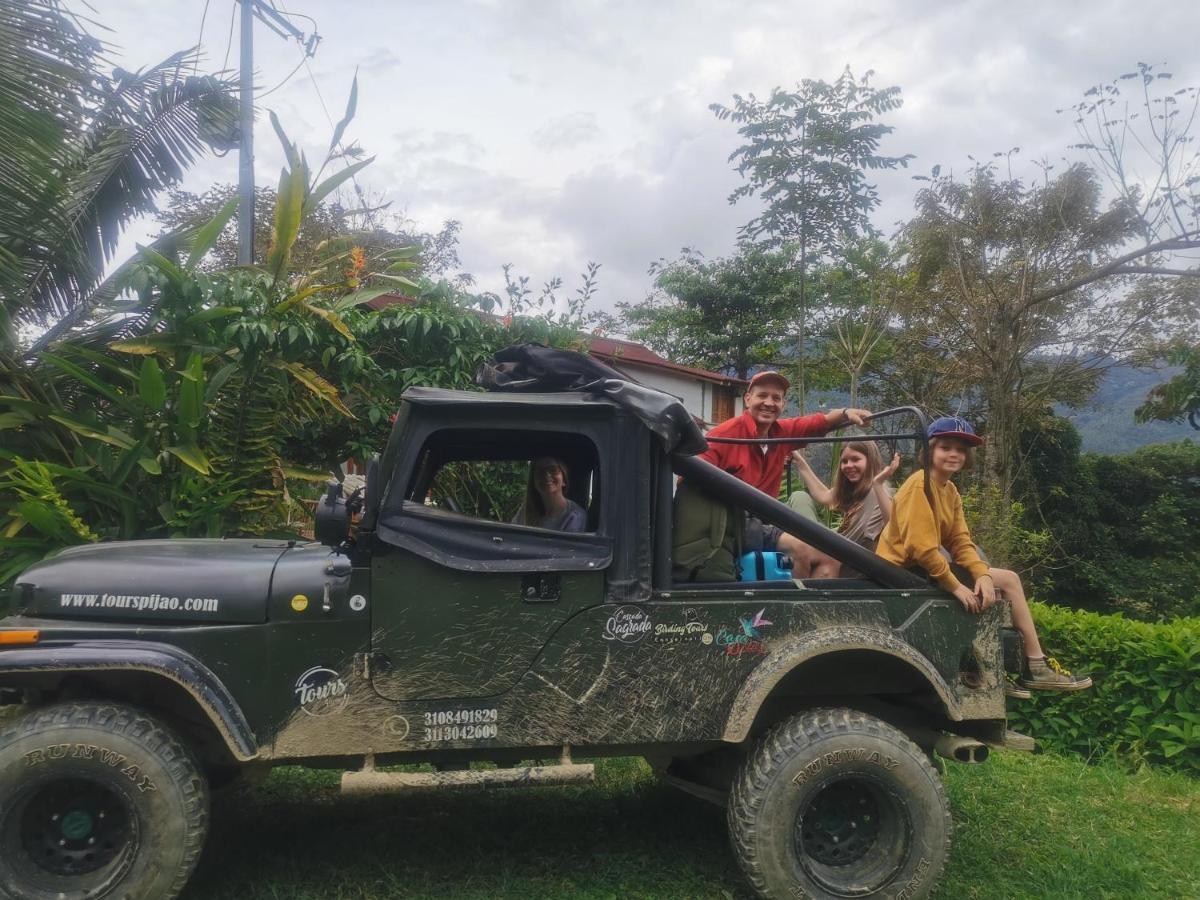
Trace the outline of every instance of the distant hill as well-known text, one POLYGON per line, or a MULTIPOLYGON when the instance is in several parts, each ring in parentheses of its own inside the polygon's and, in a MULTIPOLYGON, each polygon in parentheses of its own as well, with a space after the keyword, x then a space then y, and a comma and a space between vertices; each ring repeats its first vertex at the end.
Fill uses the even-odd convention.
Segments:
MULTIPOLYGON (((1143 402, 1150 388, 1169 379, 1178 369, 1152 370, 1119 366, 1108 369, 1091 403, 1075 409, 1061 405, 1055 409, 1058 414, 1071 420, 1080 431, 1083 451, 1107 454, 1125 454, 1149 444, 1172 442, 1190 438, 1200 444, 1200 431, 1193 429, 1185 422, 1176 424, 1160 422, 1137 424, 1134 420, 1134 410, 1143 402)), ((845 406, 849 399, 848 394, 821 391, 810 393, 806 406, 809 411, 845 406)))
POLYGON ((1179 369, 1151 370, 1119 366, 1108 370, 1090 404, 1077 409, 1061 407, 1055 411, 1070 419, 1081 432, 1083 451, 1110 454, 1125 454, 1147 444, 1177 441, 1188 438, 1200 443, 1200 433, 1185 422, 1176 424, 1160 422, 1137 424, 1134 420, 1134 410, 1143 402, 1150 388, 1169 379, 1179 369))

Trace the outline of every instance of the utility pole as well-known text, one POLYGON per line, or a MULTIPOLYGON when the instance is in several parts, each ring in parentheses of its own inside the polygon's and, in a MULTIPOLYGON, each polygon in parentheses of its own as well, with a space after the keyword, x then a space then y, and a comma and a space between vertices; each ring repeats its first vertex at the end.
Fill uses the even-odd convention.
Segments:
POLYGON ((253 19, 256 15, 274 32, 284 38, 292 37, 304 46, 306 58, 313 56, 320 38, 316 33, 306 37, 270 5, 262 0, 236 0, 241 4, 240 53, 240 121, 238 215, 238 265, 252 265, 254 261, 254 217, 255 195, 254 160, 253 30, 253 19))
POLYGON ((253 12, 258 0, 238 0, 241 4, 240 89, 239 201, 238 210, 238 255, 237 260, 239 265, 252 265, 254 261, 254 150, 253 43, 253 12))

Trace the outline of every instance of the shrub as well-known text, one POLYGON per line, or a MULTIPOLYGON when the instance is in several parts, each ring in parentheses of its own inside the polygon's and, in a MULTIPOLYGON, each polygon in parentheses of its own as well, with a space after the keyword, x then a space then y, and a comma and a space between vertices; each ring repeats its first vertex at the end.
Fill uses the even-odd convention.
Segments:
POLYGON ((1009 724, 1016 730, 1031 734, 1050 749, 1071 751, 1087 755, 1114 754, 1136 761, 1162 764, 1200 776, 1200 619, 1178 619, 1161 625, 1128 620, 1120 615, 1105 615, 1033 603, 1039 634, 1048 655, 1056 655, 1072 668, 1092 675, 1096 683, 1090 691, 1064 695, 1036 691, 1034 699, 1012 705, 1009 724))

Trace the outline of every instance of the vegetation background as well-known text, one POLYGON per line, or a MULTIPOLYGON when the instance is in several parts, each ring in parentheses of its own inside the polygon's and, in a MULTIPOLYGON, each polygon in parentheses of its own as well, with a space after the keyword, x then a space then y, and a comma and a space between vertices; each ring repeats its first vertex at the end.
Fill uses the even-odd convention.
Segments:
MULTIPOLYGON (((743 376, 765 365, 795 372, 798 410, 825 399, 968 415, 989 438, 983 464, 961 484, 975 532, 994 560, 1020 568, 1043 601, 1072 609, 1040 609, 1051 646, 1099 677, 1093 701, 1044 701, 1022 715, 1052 746, 1104 765, 1000 756, 995 775, 949 772, 961 840, 945 895, 1012 896, 1006 876, 1019 859, 1025 881, 1072 896, 1199 895, 1195 782, 1142 768, 1147 762, 1195 773, 1200 744, 1195 692, 1200 604, 1200 451, 1192 436, 1200 425, 1200 275, 1189 252, 1200 248, 1200 166, 1194 126, 1200 91, 1174 84, 1166 68, 1141 64, 1088 91, 1070 111, 1080 132, 1064 163, 1025 163, 1010 149, 955 173, 923 172, 911 218, 890 239, 874 228, 871 172, 908 166, 909 157, 878 152, 902 92, 851 72, 716 104, 714 127, 735 127, 744 142, 731 160, 746 180, 729 200, 761 199, 734 254, 713 260, 692 247, 652 264, 650 294, 596 309, 600 266, 592 264, 573 288, 557 277, 539 288, 508 267, 502 295, 478 291, 457 257, 458 221, 422 234, 367 199, 371 158, 351 140, 356 84, 319 164, 311 166, 279 120, 269 117, 288 161, 275 188, 257 192, 263 227, 254 267, 233 265, 231 188, 217 184, 201 195, 168 193, 200 154, 227 149, 237 108, 229 83, 185 51, 139 73, 111 71, 102 42, 59 0, 0 0, 0 136, 5 174, 0 186, 0 586, 37 560, 75 543, 166 536, 298 534, 308 523, 305 503, 346 458, 364 459, 382 447, 402 391, 413 383, 471 388, 479 363, 500 346, 529 340, 584 349, 592 333, 624 333, 674 360, 743 376), (136 216, 157 213, 163 229, 129 262, 113 259, 121 232, 136 216), (1135 130, 1149 153, 1135 158, 1113 135, 1135 130), (1046 810, 1023 804, 1023 787, 1036 777, 1046 810)), ((636 763, 607 763, 599 792, 387 806, 334 800, 327 777, 280 773, 258 799, 218 814, 263 836, 276 869, 260 880, 262 855, 223 842, 219 826, 191 896, 232 896, 217 876, 233 872, 238 895, 370 896, 373 891, 460 893, 729 896, 738 892, 715 820, 662 795, 636 763), (345 866, 315 873, 307 849, 331 842, 345 866), (477 846, 486 866, 431 844, 436 837, 448 847, 477 846), (312 790, 329 821, 308 817, 312 790), (457 818, 464 802, 492 811, 457 818), (552 816, 579 827, 536 828, 552 816), (578 880, 561 865, 582 857, 578 880)))

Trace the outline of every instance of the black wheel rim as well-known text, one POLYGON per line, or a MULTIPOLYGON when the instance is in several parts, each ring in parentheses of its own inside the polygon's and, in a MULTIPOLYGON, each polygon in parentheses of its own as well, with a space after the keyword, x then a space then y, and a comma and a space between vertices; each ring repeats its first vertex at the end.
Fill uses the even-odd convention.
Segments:
POLYGON ((111 865, 129 848, 134 832, 134 823, 124 799, 105 785, 89 779, 71 778, 55 780, 41 786, 28 798, 20 817, 20 840, 29 860, 49 875, 71 877, 91 874, 111 865))
POLYGON ((793 834, 794 849, 799 865, 809 877, 835 897, 858 897, 874 893, 894 880, 907 861, 912 843, 912 825, 904 800, 886 785, 867 775, 855 774, 829 780, 820 785, 798 809, 793 834))

